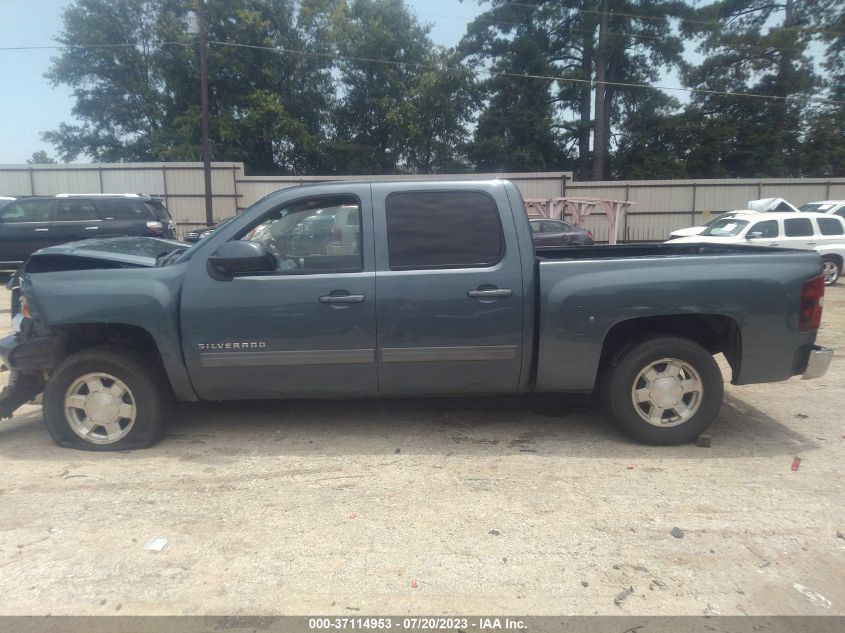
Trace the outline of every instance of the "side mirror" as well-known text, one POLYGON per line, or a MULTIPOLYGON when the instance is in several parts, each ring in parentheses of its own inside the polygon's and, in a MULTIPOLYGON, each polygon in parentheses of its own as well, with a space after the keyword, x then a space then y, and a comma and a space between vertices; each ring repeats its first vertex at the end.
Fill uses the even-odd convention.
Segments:
POLYGON ((207 266, 210 274, 216 279, 230 280, 235 274, 268 273, 276 270, 276 258, 257 242, 237 240, 223 244, 208 260, 207 266))
POLYGON ((764 234, 760 231, 752 231, 746 235, 746 239, 753 239, 762 238, 764 234))

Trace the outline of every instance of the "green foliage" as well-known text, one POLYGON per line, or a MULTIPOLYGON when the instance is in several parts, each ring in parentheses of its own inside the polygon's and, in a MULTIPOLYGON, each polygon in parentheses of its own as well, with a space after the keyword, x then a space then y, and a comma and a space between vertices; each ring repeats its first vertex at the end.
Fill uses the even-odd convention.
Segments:
POLYGON ((460 49, 479 64, 490 68, 493 75, 484 85, 487 98, 474 139, 472 154, 478 165, 488 168, 498 165, 515 169, 546 169, 570 166, 576 157, 575 146, 583 164, 581 175, 586 177, 590 132, 595 126, 591 94, 599 63, 603 66, 608 84, 602 84, 606 114, 599 124, 605 128, 650 95, 645 91, 610 84, 651 82, 658 78, 661 68, 672 68, 680 63, 683 48, 680 39, 670 30, 669 17, 678 13, 682 3, 659 0, 614 0, 609 3, 612 12, 608 22, 608 35, 604 43, 599 42, 599 14, 602 3, 596 0, 539 0, 533 3, 493 0, 491 8, 469 25, 460 49), (560 80, 522 79, 518 75, 564 78, 560 80))
POLYGON ((434 45, 428 36, 429 28, 419 23, 402 0, 353 0, 337 17, 336 41, 340 58, 339 65, 341 99, 335 113, 336 134, 333 148, 334 170, 340 173, 384 173, 453 171, 462 169, 460 150, 465 144, 475 98, 474 79, 470 70, 460 66, 458 61, 446 51, 434 45), (372 60, 391 60, 390 65, 372 60))
MULTIPOLYGON (((593 167, 596 135, 607 155, 610 178, 816 176, 845 175, 845 106, 811 97, 845 101, 845 4, 840 0, 710 0, 703 5, 689 0, 490 0, 485 11, 470 23, 456 51, 433 45, 428 30, 401 0, 206 0, 212 159, 242 161, 253 174, 421 173, 577 169, 580 179, 605 176, 593 167), (699 91, 684 105, 656 90, 619 84, 656 84, 668 69, 678 72, 687 86, 699 91), (692 67, 683 60, 684 46, 696 46, 700 61, 692 67), (599 42, 601 7, 608 6, 606 38, 599 42), (820 66, 812 61, 809 50, 824 50, 820 66), (595 85, 598 69, 605 73, 606 84, 595 85), (719 92, 783 97, 774 100, 719 92), (599 102, 605 114, 595 121, 599 102)), ((63 124, 43 135, 66 162, 82 155, 98 161, 200 160, 198 43, 187 27, 197 0, 74 0, 64 11, 64 27, 57 40, 66 46, 54 60, 47 78, 73 89, 76 124, 63 124)), ((36 152, 30 160, 51 160, 44 152, 36 152)))
POLYGON ((43 149, 38 151, 34 152, 30 158, 25 161, 29 164, 55 164, 56 160, 48 155, 43 149))

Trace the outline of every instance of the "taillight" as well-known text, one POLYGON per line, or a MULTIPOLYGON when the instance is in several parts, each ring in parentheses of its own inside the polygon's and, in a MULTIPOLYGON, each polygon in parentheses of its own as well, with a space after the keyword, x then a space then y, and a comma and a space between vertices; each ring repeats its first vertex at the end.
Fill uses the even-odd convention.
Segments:
POLYGON ((147 227, 153 235, 162 235, 164 226, 161 222, 157 221, 147 221, 146 224, 147 227))
POLYGON ((802 331, 814 330, 820 327, 822 313, 824 292, 825 287, 823 275, 819 275, 804 282, 801 294, 801 302, 799 320, 799 329, 802 331))
POLYGON ((593 238, 593 235, 591 231, 587 230, 587 237, 591 239, 593 238))
POLYGON ((342 233, 341 229, 337 228, 333 228, 333 236, 332 238, 334 242, 342 242, 342 233))

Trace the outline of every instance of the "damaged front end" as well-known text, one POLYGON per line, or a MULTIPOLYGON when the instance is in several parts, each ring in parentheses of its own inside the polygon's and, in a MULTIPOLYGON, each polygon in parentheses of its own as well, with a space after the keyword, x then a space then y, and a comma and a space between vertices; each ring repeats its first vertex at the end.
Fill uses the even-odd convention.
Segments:
POLYGON ((0 419, 10 418, 20 406, 30 401, 43 391, 47 377, 61 359, 64 344, 61 338, 53 335, 39 336, 35 333, 32 320, 18 313, 15 318, 15 326, 18 331, 0 340, 0 364, 11 372, 8 384, 0 393, 0 419))

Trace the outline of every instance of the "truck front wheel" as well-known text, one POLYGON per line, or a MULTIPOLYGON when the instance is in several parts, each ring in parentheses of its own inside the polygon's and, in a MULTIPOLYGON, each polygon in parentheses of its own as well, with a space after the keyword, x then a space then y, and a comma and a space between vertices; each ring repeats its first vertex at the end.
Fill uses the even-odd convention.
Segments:
POLYGON ((46 385, 43 398, 43 415, 48 430, 56 443, 62 446, 93 451, 111 451, 144 448, 155 444, 162 436, 172 400, 172 393, 159 368, 141 353, 132 350, 104 346, 84 350, 70 356, 59 365, 46 385))
POLYGON ((723 399, 724 387, 721 372, 712 355, 694 341, 677 337, 659 337, 645 340, 626 349, 605 372, 600 387, 603 403, 607 411, 627 434, 641 442, 654 445, 675 445, 691 442, 712 423, 718 413, 723 399))

